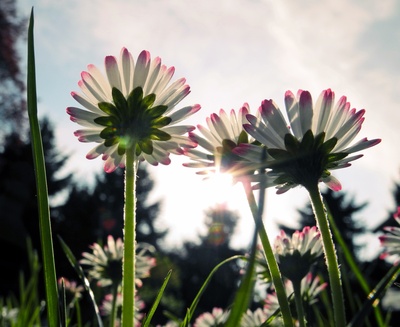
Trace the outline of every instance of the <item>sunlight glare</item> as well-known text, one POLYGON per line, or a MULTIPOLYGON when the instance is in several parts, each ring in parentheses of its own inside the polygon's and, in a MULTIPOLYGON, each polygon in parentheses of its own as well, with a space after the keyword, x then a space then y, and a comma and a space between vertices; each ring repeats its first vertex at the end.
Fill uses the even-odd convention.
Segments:
POLYGON ((229 207, 234 207, 235 195, 234 196, 235 190, 237 185, 234 185, 232 176, 229 174, 220 173, 216 173, 211 176, 206 180, 204 182, 204 192, 205 190, 204 204, 207 206, 212 206, 216 204, 220 204, 225 203, 229 205, 229 207))

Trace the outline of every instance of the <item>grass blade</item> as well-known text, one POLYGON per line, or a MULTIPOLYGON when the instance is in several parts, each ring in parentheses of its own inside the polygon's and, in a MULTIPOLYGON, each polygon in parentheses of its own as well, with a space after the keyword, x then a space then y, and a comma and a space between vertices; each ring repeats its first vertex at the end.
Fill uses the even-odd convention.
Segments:
POLYGON ((255 260, 257 248, 257 230, 255 230, 251 251, 248 267, 238 290, 236 293, 235 298, 231 312, 225 326, 228 327, 236 327, 241 320, 243 314, 249 306, 250 301, 254 286, 255 281, 254 277, 255 273, 255 260))
POLYGON ((39 124, 37 114, 36 76, 35 69, 34 40, 33 31, 34 21, 33 8, 32 10, 29 23, 28 36, 28 62, 27 95, 28 113, 30 125, 31 139, 32 146, 37 189, 37 195, 39 211, 39 221, 40 235, 43 259, 43 264, 45 283, 48 323, 50 327, 55 327, 59 325, 58 297, 56 276, 53 246, 50 219, 46 174, 44 156, 39 124))
POLYGON ((400 272, 400 265, 394 265, 382 279, 378 284, 374 290, 369 294, 368 299, 364 303, 361 309, 348 325, 348 327, 354 327, 361 326, 368 315, 370 311, 374 306, 374 303, 382 298, 386 291, 390 286, 396 279, 400 272))
POLYGON ((197 294, 190 307, 187 311, 187 313, 183 321, 180 326, 185 327, 189 326, 190 321, 197 306, 199 302, 201 297, 206 289, 210 281, 213 276, 218 270, 219 268, 225 264, 234 260, 241 259, 245 258, 244 257, 240 255, 236 255, 226 259, 215 266, 208 276, 197 294))
POLYGON ((145 318, 142 324, 143 327, 148 327, 150 324, 152 318, 161 300, 163 294, 171 276, 172 272, 172 270, 170 270, 165 278, 163 283, 152 306, 149 312, 145 318))
POLYGON ((82 268, 79 264, 74 255, 68 246, 62 239, 59 235, 58 237, 60 242, 63 250, 67 257, 69 261, 77 273, 90 297, 97 320, 98 324, 99 327, 103 327, 103 324, 100 315, 98 307, 96 303, 94 295, 90 287, 90 284, 84 273, 82 268))

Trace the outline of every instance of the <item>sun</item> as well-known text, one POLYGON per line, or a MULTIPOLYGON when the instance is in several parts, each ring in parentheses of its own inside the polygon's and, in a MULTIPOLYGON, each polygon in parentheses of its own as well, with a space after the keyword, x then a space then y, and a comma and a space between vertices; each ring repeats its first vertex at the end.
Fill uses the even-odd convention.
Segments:
POLYGON ((209 176, 206 180, 203 181, 203 192, 204 196, 202 200, 205 206, 211 207, 218 204, 226 204, 229 208, 233 209, 237 209, 238 202, 237 201, 239 196, 243 197, 243 194, 239 195, 240 191, 243 192, 243 190, 240 190, 238 183, 234 183, 232 175, 226 173, 222 173, 218 172, 209 176))

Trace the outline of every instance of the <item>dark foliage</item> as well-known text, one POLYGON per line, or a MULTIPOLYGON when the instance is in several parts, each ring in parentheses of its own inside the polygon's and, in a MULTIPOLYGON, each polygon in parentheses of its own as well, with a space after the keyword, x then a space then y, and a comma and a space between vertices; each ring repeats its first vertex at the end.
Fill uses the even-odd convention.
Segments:
POLYGON ((1 124, 0 133, 0 141, 12 131, 18 130, 22 133, 22 128, 26 128, 26 106, 24 94, 25 86, 23 80, 23 75, 20 68, 20 58, 17 49, 18 42, 23 35, 25 24, 25 19, 21 19, 17 14, 16 6, 17 2, 14 0, 2 0, 0 3, 0 92, 0 120, 1 124))
MULTIPOLYGON (((3 150, 0 154, 0 248, 2 260, 0 260, 1 270, 6 274, 0 283, 0 293, 5 294, 9 291, 18 292, 18 276, 20 269, 25 268, 27 263, 26 240, 29 235, 35 249, 40 249, 40 243, 38 213, 36 194, 36 187, 31 146, 30 142, 23 142, 20 134, 12 133, 6 138, 3 150)), ((65 162, 65 158, 56 151, 54 145, 54 137, 51 125, 45 118, 42 122, 41 130, 43 137, 43 146, 46 164, 49 194, 50 198, 54 197, 66 187, 70 181, 70 175, 60 178, 57 174, 65 162)))

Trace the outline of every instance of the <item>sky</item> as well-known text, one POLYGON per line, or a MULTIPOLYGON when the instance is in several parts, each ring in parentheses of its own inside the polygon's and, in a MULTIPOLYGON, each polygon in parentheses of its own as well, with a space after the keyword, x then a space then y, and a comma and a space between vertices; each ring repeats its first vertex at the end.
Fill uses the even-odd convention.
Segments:
MULTIPOLYGON (((94 145, 79 143, 72 133, 80 127, 71 122, 65 111, 66 107, 77 105, 70 95, 70 91, 79 91, 77 84, 81 73, 89 63, 104 69, 104 56, 110 55, 118 56, 122 47, 127 47, 135 58, 144 49, 149 50, 153 57, 160 56, 164 64, 176 67, 174 78, 186 77, 192 92, 181 102, 181 106, 198 103, 203 108, 188 120, 191 125, 204 124, 206 117, 222 108, 226 110, 237 109, 246 101, 254 114, 263 99, 273 99, 284 110, 284 91, 309 90, 315 101, 322 90, 331 88, 338 98, 345 94, 354 108, 366 109, 365 120, 358 138, 382 138, 382 144, 363 152, 365 156, 354 162, 353 166, 335 173, 342 183, 344 191, 358 203, 369 202, 368 206, 357 218, 370 229, 379 224, 394 208, 392 193, 394 183, 400 180, 400 159, 398 142, 400 115, 398 96, 400 92, 400 2, 393 0, 297 0, 204 0, 200 1, 158 0, 87 0, 18 0, 21 14, 28 16, 33 5, 35 16, 35 45, 39 115, 47 115, 55 125, 57 144, 62 152, 69 155, 67 167, 78 180, 90 183, 103 166, 101 160, 86 160, 85 155, 94 145)), ((155 184, 152 200, 162 200, 161 225, 169 228, 168 245, 176 246, 204 231, 203 222, 205 209, 213 204, 216 188, 209 185, 191 169, 182 167, 182 163, 189 161, 181 156, 172 156, 172 165, 150 168, 155 184)), ((278 197, 273 189, 268 191, 264 218, 271 241, 278 231, 274 226, 275 221, 293 224, 298 217, 297 210, 308 202, 305 189, 298 188, 278 197)), ((234 240, 235 246, 247 246, 253 229, 253 222, 242 191, 238 188, 233 191, 219 191, 229 196, 231 208, 239 210, 241 217, 234 240)))

